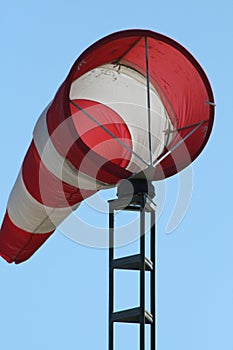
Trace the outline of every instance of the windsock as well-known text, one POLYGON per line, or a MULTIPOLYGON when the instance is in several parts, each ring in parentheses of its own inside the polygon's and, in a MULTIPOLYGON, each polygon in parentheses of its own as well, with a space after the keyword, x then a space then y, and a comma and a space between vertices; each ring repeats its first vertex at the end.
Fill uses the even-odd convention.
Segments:
POLYGON ((10 195, 0 234, 0 255, 8 262, 20 263, 30 258, 55 230, 58 225, 87 198, 100 190, 116 186, 119 181, 153 169, 151 180, 156 181, 172 176, 186 167, 201 153, 210 135, 214 118, 214 98, 209 81, 200 65, 186 49, 173 40, 163 35, 147 30, 124 30, 110 35, 96 42, 80 55, 72 67, 66 79, 57 92, 53 100, 40 116, 33 131, 33 138, 23 162, 15 184, 10 195))

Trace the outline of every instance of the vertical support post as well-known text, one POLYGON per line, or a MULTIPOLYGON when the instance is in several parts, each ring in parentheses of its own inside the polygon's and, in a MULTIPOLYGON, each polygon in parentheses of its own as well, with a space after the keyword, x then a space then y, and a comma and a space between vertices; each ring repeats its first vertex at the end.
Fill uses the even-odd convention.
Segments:
POLYGON ((109 204, 109 350, 113 350, 114 348, 114 324, 112 320, 112 315, 114 307, 114 271, 112 266, 112 262, 114 258, 114 209, 111 208, 111 204, 109 204))
POLYGON ((150 291, 151 312, 154 318, 153 322, 151 326, 151 350, 156 350, 156 318, 155 320, 156 312, 156 226, 155 228, 156 216, 154 209, 150 214, 151 215, 150 228, 150 250, 151 248, 150 254, 151 260, 153 264, 153 270, 151 271, 150 278, 150 283, 151 293, 150 291))
POLYGON ((142 200, 140 211, 140 257, 141 261, 140 278, 140 307, 141 311, 140 330, 140 350, 145 350, 145 212, 143 203, 144 201, 144 197, 142 200))

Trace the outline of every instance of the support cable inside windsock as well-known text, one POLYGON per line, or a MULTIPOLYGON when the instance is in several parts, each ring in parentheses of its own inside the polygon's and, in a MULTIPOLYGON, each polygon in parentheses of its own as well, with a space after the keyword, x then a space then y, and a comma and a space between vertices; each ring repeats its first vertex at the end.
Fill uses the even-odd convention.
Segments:
POLYGON ((152 159, 152 146, 151 127, 151 111, 150 92, 150 82, 149 63, 149 56, 148 39, 146 35, 145 37, 145 43, 146 69, 147 90, 147 102, 148 120, 148 135, 149 149, 149 153, 150 165, 152 165, 153 164, 152 159))
POLYGON ((183 143, 197 130, 205 123, 209 120, 204 120, 196 124, 196 125, 189 133, 176 144, 165 154, 160 158, 158 158, 153 162, 153 166, 155 167, 159 164, 166 158, 174 151, 183 143))

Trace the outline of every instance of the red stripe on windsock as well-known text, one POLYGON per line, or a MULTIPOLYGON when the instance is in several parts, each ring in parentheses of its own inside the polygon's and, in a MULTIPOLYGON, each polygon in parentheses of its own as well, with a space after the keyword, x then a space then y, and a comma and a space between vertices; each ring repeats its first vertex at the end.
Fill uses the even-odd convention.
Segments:
POLYGON ((72 115, 72 120, 76 131, 80 138, 90 150, 121 168, 126 168, 128 165, 131 158, 132 141, 128 127, 118 113, 111 108, 102 103, 94 101, 82 99, 71 101, 75 104, 70 103, 70 108, 72 115))
POLYGON ((79 189, 75 187, 64 182, 54 175, 46 168, 42 162, 35 146, 34 142, 32 141, 24 160, 22 168, 22 174, 24 183, 28 191, 32 197, 36 199, 40 203, 49 207, 59 208, 63 208, 74 205, 80 202, 84 199, 90 196, 97 191, 79 189))
POLYGON ((26 260, 31 257, 36 250, 47 240, 54 231, 54 230, 48 233, 42 234, 36 234, 24 231, 13 224, 7 212, 6 212, 0 233, 0 254, 7 262, 11 262, 20 263, 26 260))
MULTIPOLYGON (((81 111, 79 112, 71 103, 68 116, 62 118, 61 113, 58 109, 61 102, 56 96, 55 99, 47 112, 47 118, 46 118, 48 130, 51 140, 56 150, 63 158, 67 158, 76 169, 102 182, 113 184, 117 183, 120 179, 129 177, 132 173, 124 169, 131 159, 131 152, 124 147, 120 145, 118 141, 111 136, 99 126, 92 122, 93 129, 84 135, 83 132, 90 123, 90 119, 81 111), (94 151, 91 147, 92 140, 96 140, 95 146, 103 144, 109 148, 108 157, 101 154, 96 147, 94 151), (107 141, 112 141, 109 147, 107 141), (79 127, 76 121, 78 119, 79 127), (113 156, 115 150, 116 156, 113 156)), ((119 115, 110 108, 102 104, 96 102, 84 100, 75 100, 82 108, 92 113, 92 115, 98 122, 106 124, 106 128, 110 128, 118 139, 122 139, 130 149, 132 146, 131 136, 127 126, 119 115)), ((61 89, 57 96, 62 93, 61 89)))

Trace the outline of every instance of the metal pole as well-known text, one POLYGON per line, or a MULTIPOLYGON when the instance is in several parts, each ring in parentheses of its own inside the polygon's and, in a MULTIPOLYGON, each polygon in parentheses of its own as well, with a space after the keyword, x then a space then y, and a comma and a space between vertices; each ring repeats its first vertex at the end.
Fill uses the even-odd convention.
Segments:
POLYGON ((151 313, 153 316, 153 322, 151 325, 151 350, 155 350, 156 348, 156 321, 157 323, 156 316, 156 230, 155 226, 156 224, 156 220, 155 211, 153 210, 150 215, 151 215, 151 219, 150 226, 151 224, 150 235, 150 247, 151 251, 150 254, 151 260, 153 264, 153 269, 150 274, 150 286, 151 292, 150 296, 151 300, 151 313))
POLYGON ((114 348, 114 325, 112 319, 112 317, 114 305, 113 306, 114 300, 114 273, 112 265, 112 262, 114 258, 114 209, 111 209, 111 203, 109 206, 109 350, 113 350, 114 348))
POLYGON ((144 203, 144 199, 141 204, 140 215, 140 256, 141 260, 140 279, 140 305, 141 311, 140 330, 140 350, 145 350, 145 216, 144 203))

